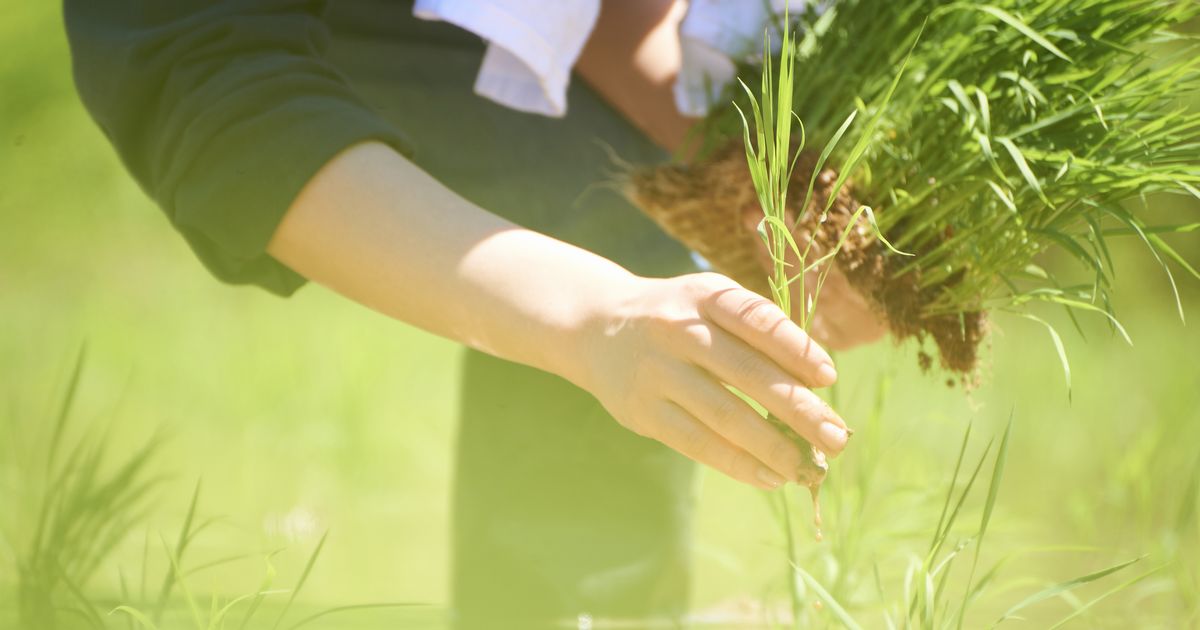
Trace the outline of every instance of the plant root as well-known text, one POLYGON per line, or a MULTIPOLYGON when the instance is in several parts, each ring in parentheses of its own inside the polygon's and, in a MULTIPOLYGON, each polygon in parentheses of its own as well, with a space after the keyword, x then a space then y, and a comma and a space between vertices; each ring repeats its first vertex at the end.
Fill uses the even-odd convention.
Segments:
MULTIPOLYGON (((867 299, 898 342, 914 337, 922 346, 927 338, 937 347, 941 367, 957 376, 966 387, 975 382, 978 363, 978 349, 987 334, 987 314, 979 308, 969 308, 957 313, 927 313, 928 308, 945 289, 955 285, 957 277, 924 286, 918 250, 915 265, 908 265, 913 259, 895 255, 880 243, 864 214, 854 218, 860 205, 853 195, 852 184, 847 182, 829 205, 838 173, 826 167, 817 176, 808 208, 800 208, 819 157, 811 151, 801 152, 789 183, 788 214, 798 244, 814 240, 813 252, 826 252, 835 247, 852 220, 856 220, 834 261, 853 287, 867 299)), ((709 261, 713 268, 760 294, 770 295, 760 257, 761 239, 745 218, 762 216, 739 138, 712 152, 703 159, 689 164, 675 163, 631 170, 626 174, 623 187, 627 196, 666 231, 709 261)), ((924 370, 932 368, 932 357, 921 350, 918 360, 924 370)), ((932 248, 941 241, 933 238, 932 248)))

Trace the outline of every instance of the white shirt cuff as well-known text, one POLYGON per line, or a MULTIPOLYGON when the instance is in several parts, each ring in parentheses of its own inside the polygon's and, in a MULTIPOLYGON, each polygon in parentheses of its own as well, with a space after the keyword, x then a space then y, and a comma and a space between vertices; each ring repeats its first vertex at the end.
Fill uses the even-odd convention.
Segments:
MULTIPOLYGON (((773 15, 781 15, 786 3, 793 14, 797 14, 804 9, 804 0, 771 0, 769 8, 762 0, 691 0, 688 11, 680 26, 681 69, 673 89, 677 108, 686 116, 705 116, 721 97, 727 85, 735 79, 737 61, 757 58, 762 54, 764 32, 773 15)), ((833 0, 824 0, 817 5, 817 13, 823 12, 833 0)), ((777 51, 780 41, 772 41, 772 45, 777 51)))
POLYGON ((447 21, 478 35, 489 43, 474 88, 476 93, 513 109, 557 117, 565 115, 567 108, 566 95, 573 67, 594 26, 599 13, 599 0, 558 0, 554 2, 536 2, 528 0, 486 0, 467 2, 456 0, 417 0, 413 14, 422 19, 447 21))

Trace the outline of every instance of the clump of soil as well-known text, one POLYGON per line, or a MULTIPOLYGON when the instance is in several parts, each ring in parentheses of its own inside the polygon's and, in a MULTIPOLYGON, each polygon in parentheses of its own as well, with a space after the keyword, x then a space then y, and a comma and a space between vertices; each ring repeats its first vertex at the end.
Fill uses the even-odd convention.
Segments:
MULTIPOLYGON (((700 161, 637 169, 628 174, 626 194, 667 232, 703 256, 718 271, 767 296, 766 271, 760 260, 761 240, 752 227, 762 212, 750 177, 741 140, 732 141, 700 161)), ((930 315, 924 312, 942 290, 958 282, 956 276, 930 286, 921 286, 920 251, 916 252, 918 264, 901 274, 901 267, 914 259, 894 255, 876 239, 865 216, 860 216, 834 262, 850 283, 884 318, 897 341, 914 338, 923 345, 928 338, 936 345, 941 366, 959 377, 965 385, 973 382, 978 360, 978 349, 988 329, 985 313, 979 310, 930 315)), ((849 224, 859 206, 849 182, 841 188, 827 214, 822 215, 838 178, 836 171, 826 168, 818 175, 809 207, 801 208, 818 156, 808 150, 800 154, 789 185, 788 218, 798 243, 815 240, 814 251, 831 251, 849 224)), ((923 369, 932 368, 932 357, 922 351, 918 358, 923 369)))
POLYGON ((797 433, 788 425, 773 415, 768 415, 768 421, 786 437, 795 443, 800 445, 803 458, 799 470, 799 483, 816 491, 824 481, 828 473, 829 466, 825 453, 811 444, 797 433))

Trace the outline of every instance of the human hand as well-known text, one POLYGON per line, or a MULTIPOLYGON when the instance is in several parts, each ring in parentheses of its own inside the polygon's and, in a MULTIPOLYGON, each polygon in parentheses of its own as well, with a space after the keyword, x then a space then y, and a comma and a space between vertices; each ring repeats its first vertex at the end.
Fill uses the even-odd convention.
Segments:
POLYGON ((800 482, 800 469, 807 455, 722 384, 731 385, 750 397, 830 456, 836 456, 845 446, 848 435, 845 422, 810 389, 833 384, 837 376, 829 355, 770 301, 717 273, 701 273, 666 279, 631 278, 626 293, 613 296, 581 330, 579 384, 596 396, 617 421, 634 432, 657 440, 695 460, 711 466, 740 481, 765 489, 777 487, 787 480, 800 482))

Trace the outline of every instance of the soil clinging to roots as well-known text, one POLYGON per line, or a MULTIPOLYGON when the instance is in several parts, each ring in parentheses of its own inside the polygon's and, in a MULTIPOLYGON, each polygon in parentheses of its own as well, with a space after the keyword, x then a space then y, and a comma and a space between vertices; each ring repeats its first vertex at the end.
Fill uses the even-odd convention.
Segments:
MULTIPOLYGON (((731 277, 753 290, 769 296, 765 275, 758 251, 763 245, 747 217, 762 217, 740 140, 730 142, 702 160, 688 164, 675 163, 629 171, 625 185, 627 196, 669 233, 708 260, 716 270, 731 277)), ((916 252, 918 264, 901 273, 901 267, 914 259, 893 255, 876 239, 865 216, 860 216, 834 261, 849 282, 886 321, 896 341, 915 338, 921 343, 930 338, 937 347, 941 366, 968 384, 973 383, 978 361, 978 349, 987 333, 986 314, 980 310, 931 315, 925 311, 943 289, 956 283, 956 277, 928 286, 921 286, 920 251, 916 252)), ((818 175, 809 207, 801 208, 817 159, 817 154, 806 151, 800 155, 789 184, 788 221, 794 225, 793 234, 801 245, 815 238, 814 252, 828 251, 836 245, 860 206, 849 182, 842 187, 825 217, 821 217, 839 174, 828 167, 818 175)), ((932 367, 932 357, 922 352, 919 360, 923 369, 932 367)))

